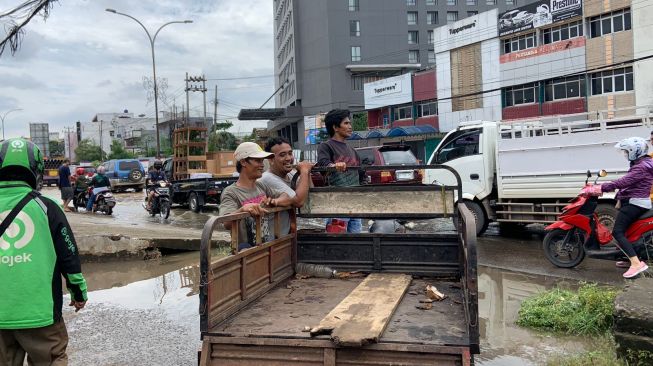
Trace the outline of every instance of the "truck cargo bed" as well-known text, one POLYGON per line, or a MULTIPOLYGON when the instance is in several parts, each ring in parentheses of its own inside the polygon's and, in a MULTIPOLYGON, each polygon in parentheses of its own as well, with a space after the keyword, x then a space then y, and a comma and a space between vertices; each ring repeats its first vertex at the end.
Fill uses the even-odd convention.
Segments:
MULTIPOLYGON (((285 281, 232 317, 214 327, 207 334, 219 336, 297 338, 306 339, 329 339, 329 336, 311 337, 309 332, 303 331, 306 326, 312 327, 316 325, 354 289, 361 282, 363 278, 342 280, 317 278, 297 279, 293 278, 285 281)), ((413 279, 407 293, 403 297, 380 340, 380 343, 403 343, 437 345, 465 345, 469 343, 462 291, 458 283, 431 279, 413 279), (448 297, 442 301, 432 303, 433 308, 429 310, 418 310, 419 299, 425 299, 424 290, 428 283, 435 286, 448 297)))

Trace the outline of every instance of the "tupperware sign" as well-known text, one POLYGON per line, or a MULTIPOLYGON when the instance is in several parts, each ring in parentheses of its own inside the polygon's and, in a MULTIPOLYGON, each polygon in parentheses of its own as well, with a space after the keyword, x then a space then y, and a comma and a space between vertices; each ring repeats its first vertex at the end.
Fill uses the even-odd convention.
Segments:
POLYGON ((563 21, 572 18, 582 16, 582 0, 545 0, 526 5, 500 14, 498 20, 499 36, 503 36, 563 21))

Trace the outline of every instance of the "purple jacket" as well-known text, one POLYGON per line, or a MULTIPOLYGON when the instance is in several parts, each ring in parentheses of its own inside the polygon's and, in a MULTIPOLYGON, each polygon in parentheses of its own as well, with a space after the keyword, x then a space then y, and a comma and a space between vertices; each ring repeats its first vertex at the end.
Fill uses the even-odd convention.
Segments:
POLYGON ((620 200, 622 199, 635 198, 649 198, 651 192, 651 188, 653 184, 653 158, 646 156, 635 161, 626 175, 612 182, 602 184, 601 187, 602 192, 611 192, 619 189, 616 198, 620 200))

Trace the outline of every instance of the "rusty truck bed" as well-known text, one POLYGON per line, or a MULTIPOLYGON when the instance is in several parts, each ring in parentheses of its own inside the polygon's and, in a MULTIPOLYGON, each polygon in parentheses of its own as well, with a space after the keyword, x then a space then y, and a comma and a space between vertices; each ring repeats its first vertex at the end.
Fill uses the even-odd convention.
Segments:
MULTIPOLYGON (((293 278, 281 283, 264 296, 251 303, 244 309, 211 329, 207 334, 221 336, 252 337, 269 337, 311 339, 310 333, 303 331, 307 326, 314 327, 360 283, 363 279, 323 279, 317 278, 297 279, 293 278)), ((407 292, 402 299, 379 342, 434 345, 465 345, 469 343, 462 293, 459 284, 435 279, 413 279, 407 292), (444 301, 432 303, 433 308, 429 310, 416 309, 420 299, 425 299, 424 290, 427 284, 433 285, 448 296, 444 301)), ((317 336, 312 339, 328 339, 328 336, 317 336)))

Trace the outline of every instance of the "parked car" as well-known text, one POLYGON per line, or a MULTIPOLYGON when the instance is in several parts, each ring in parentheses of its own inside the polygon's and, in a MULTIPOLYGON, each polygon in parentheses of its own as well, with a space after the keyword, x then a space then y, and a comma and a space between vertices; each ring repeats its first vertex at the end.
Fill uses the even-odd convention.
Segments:
MULTIPOLYGON (((383 166, 392 165, 419 165, 418 160, 407 145, 385 145, 383 146, 377 146, 360 148, 356 149, 361 159, 361 165, 383 166)), ((421 184, 422 179, 422 175, 419 170, 409 169, 403 170, 389 169, 387 170, 371 170, 366 172, 367 183, 372 184, 421 184)))
POLYGON ((106 170, 106 176, 110 179, 111 189, 113 192, 134 188, 137 192, 141 192, 145 187, 146 172, 142 164, 137 159, 114 159, 103 163, 102 166, 104 166, 106 170))

